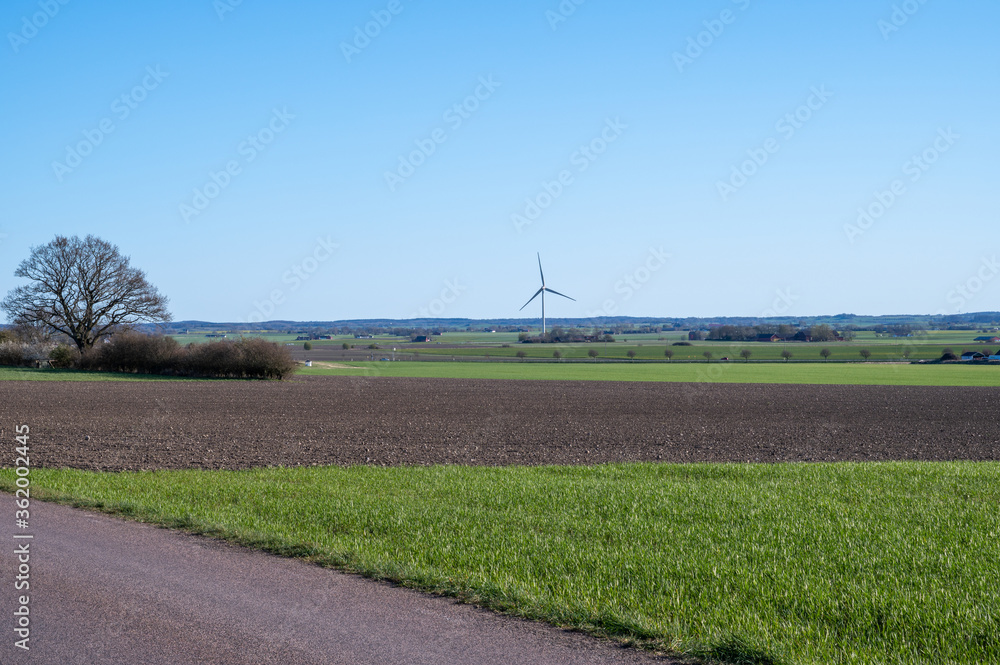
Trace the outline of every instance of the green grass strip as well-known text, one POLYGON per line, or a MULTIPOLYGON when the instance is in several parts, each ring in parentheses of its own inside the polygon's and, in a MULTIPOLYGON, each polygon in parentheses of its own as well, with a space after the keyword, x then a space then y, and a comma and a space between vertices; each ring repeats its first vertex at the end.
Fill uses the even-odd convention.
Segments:
MULTIPOLYGON (((36 469, 31 472, 32 495, 204 534, 456 597, 502 611, 661 649, 729 663, 1000 663, 1000 463, 840 463, 772 465, 611 465, 592 467, 328 467, 248 470, 236 472, 167 471, 118 474, 36 469)), ((0 487, 11 491, 14 475, 0 470, 0 487)))
POLYGON ((784 363, 702 362, 698 363, 486 362, 377 362, 367 363, 350 363, 350 369, 328 369, 318 366, 300 369, 300 375, 416 377, 431 378, 630 381, 677 382, 878 385, 995 386, 1000 386, 1000 366, 887 364, 867 363, 784 363))
MULTIPOLYGON (((993 387, 1000 386, 1000 366, 968 365, 929 365, 866 363, 786 363, 701 362, 697 363, 563 362, 406 362, 350 363, 343 368, 326 368, 321 365, 299 369, 296 375, 313 376, 369 376, 435 378, 551 380, 784 384, 882 385, 912 385, 993 387)), ((0 380, 65 381, 192 381, 201 379, 49 369, 0 367, 0 380)))
POLYGON ((43 369, 16 367, 0 366, 0 381, 182 381, 205 380, 201 379, 182 378, 154 375, 113 373, 109 372, 94 372, 69 369, 55 369, 47 368, 43 369))

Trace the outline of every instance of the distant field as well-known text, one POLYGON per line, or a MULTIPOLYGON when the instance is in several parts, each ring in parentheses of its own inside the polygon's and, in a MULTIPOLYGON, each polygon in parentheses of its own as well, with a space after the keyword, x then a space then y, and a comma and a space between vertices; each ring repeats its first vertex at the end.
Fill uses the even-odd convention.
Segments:
POLYGON ((966 344, 934 342, 915 342, 904 344, 897 341, 843 342, 825 344, 817 343, 773 343, 692 342, 690 346, 675 346, 671 343, 662 341, 637 342, 630 336, 627 342, 623 339, 613 343, 573 344, 520 344, 515 342, 508 347, 465 346, 457 348, 436 344, 415 345, 408 349, 425 355, 465 357, 514 357, 520 352, 530 358, 551 359, 557 350, 563 358, 588 358, 588 352, 592 349, 598 352, 600 358, 625 360, 629 351, 634 352, 637 360, 666 360, 665 350, 672 352, 674 361, 692 360, 704 361, 704 352, 710 352, 715 361, 727 356, 730 360, 742 362, 741 350, 751 351, 750 362, 765 360, 784 362, 783 351, 791 352, 791 361, 825 361, 820 353, 824 348, 830 351, 829 362, 858 362, 863 360, 860 351, 866 349, 871 352, 870 361, 932 360, 941 356, 945 348, 950 348, 959 355, 965 350, 996 350, 1000 345, 966 344))
MULTIPOLYGON (((218 341, 223 338, 213 337, 207 337, 205 333, 198 333, 194 334, 168 335, 182 345, 186 345, 192 343, 202 343, 214 341, 218 341)), ((278 343, 287 343, 295 340, 296 335, 292 334, 271 334, 251 333, 249 332, 242 335, 248 337, 255 337, 278 343)), ((238 333, 228 333, 226 339, 238 339, 241 335, 238 333)))
MULTIPOLYGON (((203 534, 457 597, 501 611, 723 663, 796 665, 800 663, 975 664, 1000 662, 1000 566, 1000 464, 972 463, 606 465, 594 467, 322 467, 231 472, 167 471, 111 474, 66 470, 32 469, 31 495, 203 534)), ((13 492, 15 474, 0 470, 0 488, 13 492)))
MULTIPOLYGON (((664 351, 670 349, 674 361, 703 361, 705 352, 711 353, 715 361, 727 356, 731 361, 742 361, 741 350, 751 351, 750 361, 784 361, 782 351, 791 352, 791 362, 824 360, 820 353, 825 348, 830 350, 829 362, 857 362, 862 360, 861 349, 868 349, 871 361, 931 360, 939 358, 946 347, 959 354, 966 350, 990 350, 993 345, 971 341, 981 333, 970 331, 930 331, 911 338, 900 338, 861 331, 853 342, 807 343, 798 342, 778 343, 697 341, 688 346, 673 346, 676 342, 688 340, 686 331, 616 335, 614 343, 522 344, 518 342, 518 333, 487 333, 481 332, 448 332, 434 338, 430 343, 411 344, 408 338, 380 334, 372 339, 356 339, 352 336, 338 336, 331 340, 318 340, 310 342, 317 351, 336 349, 347 343, 357 351, 365 351, 372 343, 379 348, 371 353, 390 352, 394 346, 401 357, 415 354, 461 358, 516 357, 519 352, 536 359, 551 359, 557 350, 565 359, 586 359, 591 348, 597 350, 601 359, 628 359, 631 351, 636 360, 665 360, 664 351)), ((304 342, 295 339, 295 334, 249 333, 245 334, 300 348, 304 342)), ((214 341, 203 333, 173 336, 180 344, 199 343, 214 341)), ((239 337, 239 333, 230 333, 229 338, 239 337)))
POLYGON ((559 363, 506 362, 393 362, 349 363, 349 369, 332 369, 316 366, 299 370, 302 375, 351 375, 405 377, 562 380, 617 381, 645 381, 721 383, 842 384, 849 385, 1000 386, 1000 365, 983 366, 856 363, 719 363, 597 363, 583 362, 559 363))

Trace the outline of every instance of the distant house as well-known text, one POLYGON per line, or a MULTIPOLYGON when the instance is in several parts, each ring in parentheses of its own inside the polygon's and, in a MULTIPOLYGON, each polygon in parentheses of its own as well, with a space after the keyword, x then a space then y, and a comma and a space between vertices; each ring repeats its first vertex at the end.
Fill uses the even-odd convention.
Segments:
POLYGON ((768 342, 772 343, 781 341, 781 339, 778 335, 774 334, 759 334, 756 339, 757 342, 768 342))
POLYGON ((992 361, 1000 361, 1000 349, 998 349, 998 351, 994 354, 989 356, 989 360, 992 361))
POLYGON ((425 335, 415 335, 411 341, 415 343, 423 343, 431 341, 429 336, 425 335))
POLYGON ((992 336, 980 336, 976 337, 974 341, 979 342, 996 343, 1000 343, 1000 337, 992 336))
POLYGON ((970 361, 981 360, 986 359, 987 356, 980 352, 972 351, 968 351, 963 353, 961 357, 961 361, 970 361))
POLYGON ((688 340, 693 341, 699 341, 704 340, 705 336, 703 332, 698 330, 694 330, 689 332, 688 336, 688 340))
POLYGON ((206 338, 227 338, 227 334, 221 333, 210 333, 205 335, 206 338))
POLYGON ((791 339, 795 341, 811 342, 812 338, 805 331, 801 330, 794 335, 791 339))

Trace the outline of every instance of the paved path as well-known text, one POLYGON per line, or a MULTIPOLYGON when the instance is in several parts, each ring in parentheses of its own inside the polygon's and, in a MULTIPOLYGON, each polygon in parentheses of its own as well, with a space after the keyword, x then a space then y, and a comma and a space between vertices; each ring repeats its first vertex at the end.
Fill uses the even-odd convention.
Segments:
MULTIPOLYGON (((616 647, 579 634, 501 616, 455 602, 198 537, 33 500, 31 505, 30 578, 30 652, 14 647, 13 614, 18 607, 14 587, 17 563, 12 528, 0 547, 0 662, 62 665, 111 663, 144 664, 365 664, 568 664, 665 662, 646 654, 616 647)), ((13 520, 13 498, 0 493, 0 504, 9 506, 13 520)))

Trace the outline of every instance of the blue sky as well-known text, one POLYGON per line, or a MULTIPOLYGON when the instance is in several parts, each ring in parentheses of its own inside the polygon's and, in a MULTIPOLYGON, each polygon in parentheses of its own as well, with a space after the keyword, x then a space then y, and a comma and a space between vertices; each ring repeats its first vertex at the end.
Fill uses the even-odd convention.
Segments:
POLYGON ((1000 149, 1000 4, 985 0, 814 3, 717 0, 706 2, 527 0, 515 3, 390 0, 339 3, 188 0, 160 3, 12 0, 3 3, 0 124, 0 293, 18 284, 12 272, 32 248, 60 235, 94 234, 117 244, 170 299, 174 318, 230 321, 440 317, 513 317, 538 286, 535 252, 540 252, 550 286, 578 300, 550 299, 549 316, 733 316, 963 312, 1000 309, 997 172, 1000 149))

